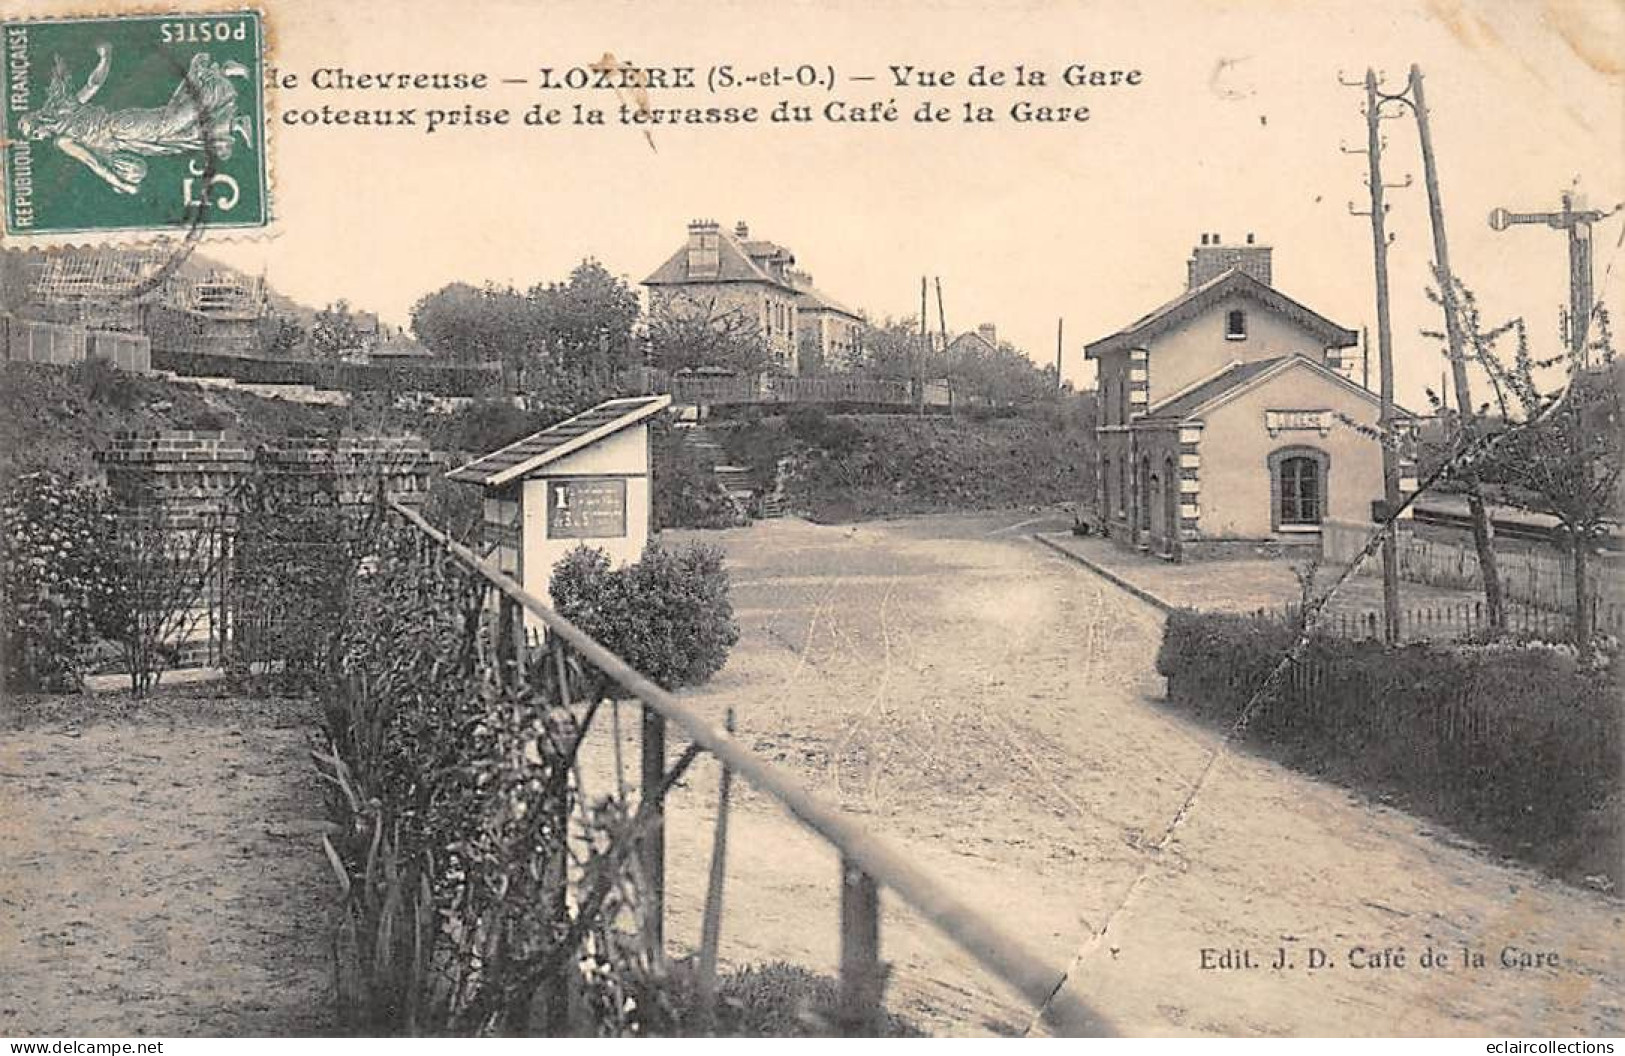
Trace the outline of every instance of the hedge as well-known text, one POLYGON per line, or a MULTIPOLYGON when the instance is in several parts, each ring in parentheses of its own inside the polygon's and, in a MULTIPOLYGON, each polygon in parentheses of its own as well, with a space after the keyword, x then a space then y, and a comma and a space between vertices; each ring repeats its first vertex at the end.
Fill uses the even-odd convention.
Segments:
POLYGON ((1228 729, 1259 695, 1240 733, 1243 740, 1291 766, 1360 790, 1392 798, 1414 812, 1436 818, 1499 851, 1574 877, 1606 872, 1620 883, 1621 837, 1617 795, 1621 769, 1620 681, 1617 662, 1599 669, 1582 667, 1568 651, 1536 643, 1506 644, 1422 643, 1395 647, 1376 642, 1313 637, 1263 694, 1259 692, 1297 640, 1297 629, 1278 618, 1180 611, 1169 614, 1157 663, 1170 702, 1228 729))

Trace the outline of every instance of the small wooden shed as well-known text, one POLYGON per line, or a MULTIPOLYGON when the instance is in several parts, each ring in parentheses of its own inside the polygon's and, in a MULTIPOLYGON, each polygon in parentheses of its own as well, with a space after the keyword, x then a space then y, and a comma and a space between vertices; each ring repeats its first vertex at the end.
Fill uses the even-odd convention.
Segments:
POLYGON ((612 399, 450 471, 447 478, 484 488, 482 552, 536 596, 548 600, 553 565, 574 547, 583 544, 604 550, 616 566, 639 560, 652 528, 652 489, 648 422, 671 404, 670 394, 612 399))

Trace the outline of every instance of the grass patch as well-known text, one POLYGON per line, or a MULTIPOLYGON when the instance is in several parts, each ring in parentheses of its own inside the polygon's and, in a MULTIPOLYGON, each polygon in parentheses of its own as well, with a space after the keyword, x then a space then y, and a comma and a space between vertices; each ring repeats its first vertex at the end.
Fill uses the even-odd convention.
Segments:
MULTIPOLYGON (((837 980, 785 962, 772 962, 718 974, 716 1024, 707 1034, 724 1037, 833 1037, 842 1035, 838 1025, 839 990, 837 980)), ((692 961, 673 964, 671 999, 678 1010, 684 1036, 698 1036, 692 961)), ((886 1010, 879 1036, 889 1038, 926 1037, 922 1030, 902 1017, 886 1010)))

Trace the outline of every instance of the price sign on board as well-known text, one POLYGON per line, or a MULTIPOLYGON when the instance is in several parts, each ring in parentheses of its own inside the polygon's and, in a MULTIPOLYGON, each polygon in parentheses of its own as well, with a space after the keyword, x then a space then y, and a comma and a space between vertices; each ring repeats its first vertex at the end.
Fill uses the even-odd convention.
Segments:
POLYGON ((626 480, 618 478, 577 478, 547 480, 547 522, 549 538, 619 538, 627 535, 626 504, 626 480))

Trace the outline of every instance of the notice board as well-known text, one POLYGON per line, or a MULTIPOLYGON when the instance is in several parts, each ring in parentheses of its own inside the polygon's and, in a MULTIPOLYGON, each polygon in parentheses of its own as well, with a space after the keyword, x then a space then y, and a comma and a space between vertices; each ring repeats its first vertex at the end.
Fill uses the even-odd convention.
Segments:
POLYGON ((622 478, 571 478, 548 480, 547 485, 547 534, 549 538, 619 538, 627 535, 626 496, 626 480, 622 478))

